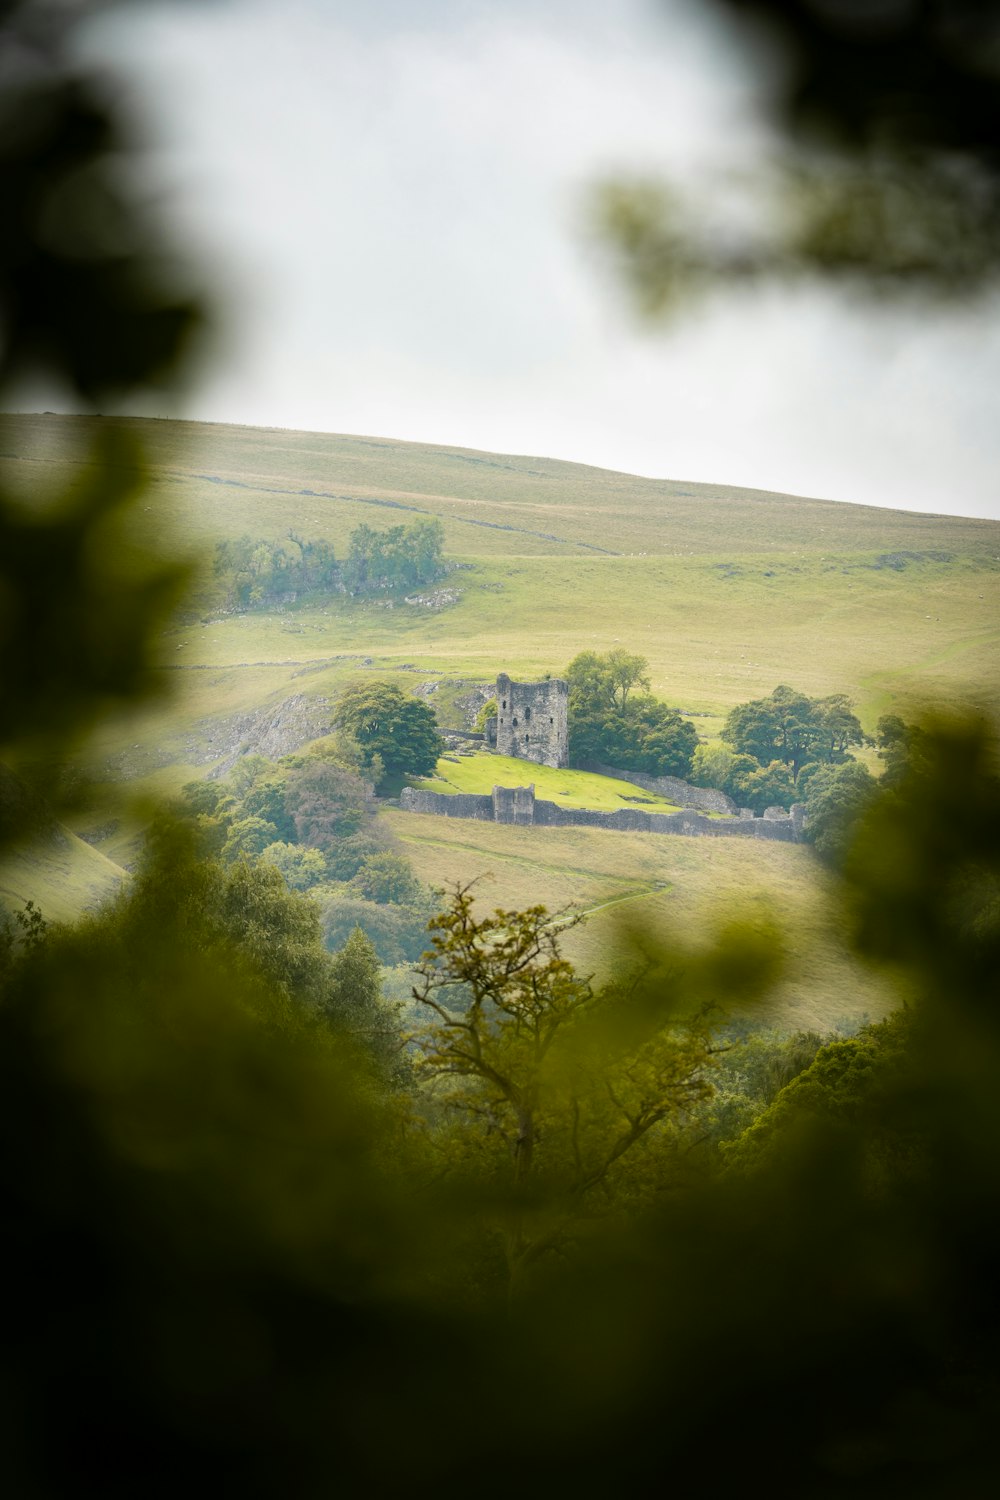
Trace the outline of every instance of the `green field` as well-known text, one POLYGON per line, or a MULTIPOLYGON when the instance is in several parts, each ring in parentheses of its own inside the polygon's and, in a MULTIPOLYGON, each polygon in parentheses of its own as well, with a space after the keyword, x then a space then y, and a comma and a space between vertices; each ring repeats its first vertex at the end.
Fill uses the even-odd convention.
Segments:
POLYGON ((0 911, 19 909, 32 899, 48 921, 71 921, 83 911, 91 909, 118 892, 125 872, 104 853, 92 847, 65 828, 58 826, 28 850, 9 851, 0 862, 0 911))
POLYGON ((644 791, 632 783, 577 770, 553 768, 510 757, 486 753, 467 753, 459 755, 446 755, 438 761, 434 775, 414 782, 416 786, 448 795, 459 793, 489 794, 495 785, 510 787, 534 784, 536 797, 553 802, 562 807, 613 810, 636 801, 666 811, 678 811, 678 805, 655 793, 644 791))
MULTIPOLYGON (((136 518, 144 531, 204 560, 215 540, 247 533, 276 539, 292 528, 343 548, 358 523, 381 526, 433 514, 443 520, 448 553, 463 566, 452 578, 462 597, 443 611, 334 598, 306 608, 251 615, 220 615, 205 584, 201 603, 164 640, 164 666, 170 679, 211 673, 214 680, 185 682, 185 713, 216 703, 218 685, 232 706, 259 703, 267 691, 325 690, 355 670, 401 670, 487 680, 501 667, 522 678, 558 671, 581 649, 607 650, 620 643, 649 657, 655 693, 714 722, 732 705, 787 681, 811 695, 849 691, 867 727, 888 707, 977 695, 996 702, 1000 681, 1000 524, 986 521, 914 514, 676 481, 652 481, 554 461, 482 454, 374 439, 121 418, 121 425, 141 431, 150 453, 153 481, 136 518)), ((0 473, 35 504, 49 482, 79 471, 92 418, 0 417, 0 473)))
MULTIPOLYGON (((425 696, 446 728, 467 724, 462 697, 503 670, 522 681, 560 672, 579 651, 622 646, 649 659, 653 691, 691 716, 702 739, 715 737, 729 707, 786 683, 814 696, 845 691, 869 731, 883 712, 911 713, 923 704, 977 701, 993 713, 1000 698, 1000 523, 915 514, 674 480, 653 481, 566 463, 359 437, 124 418, 113 423, 143 436, 150 467, 148 486, 124 535, 191 557, 197 569, 193 594, 162 640, 160 701, 124 722, 105 721, 87 749, 97 786, 167 796, 256 742, 265 725, 292 700, 310 705, 319 723, 346 683, 360 676, 386 678, 425 696), (429 516, 441 518, 459 600, 445 609, 333 596, 260 613, 228 614, 209 570, 214 542, 243 535, 323 537, 343 556, 352 529, 362 523, 378 528, 429 516)), ((710 841, 578 830, 508 829, 388 813, 422 877, 436 885, 493 870, 502 902, 571 900, 603 908, 572 941, 584 962, 598 967, 612 917, 627 910, 699 925, 707 910, 772 900, 795 928, 799 978, 787 980, 779 1003, 797 1017, 877 1010, 865 980, 834 960, 835 936, 823 933, 824 881, 808 849, 727 839, 710 841)), ((30 508, 86 470, 88 444, 100 418, 0 416, 0 475, 30 508)), ((142 812, 102 835, 94 817, 76 824, 97 846, 70 844, 33 872, 29 865, 3 877, 7 903, 35 891, 54 914, 77 909, 110 890, 109 873, 134 856, 142 812)), ((459 758, 439 764, 437 790, 479 790, 534 781, 538 795, 567 805, 618 806, 637 791, 521 763, 502 771, 497 757, 459 758)))

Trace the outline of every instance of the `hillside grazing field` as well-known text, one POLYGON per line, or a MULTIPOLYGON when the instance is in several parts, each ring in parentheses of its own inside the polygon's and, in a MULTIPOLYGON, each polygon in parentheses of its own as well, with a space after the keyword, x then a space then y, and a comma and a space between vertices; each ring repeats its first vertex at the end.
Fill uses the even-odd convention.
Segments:
MULTIPOLYGON (((786 683, 814 696, 845 691, 870 731, 881 713, 976 700, 994 714, 1000 698, 1000 523, 915 514, 676 480, 645 479, 555 461, 358 437, 155 420, 0 416, 0 477, 31 507, 85 472, 88 444, 101 422, 142 436, 150 467, 147 487, 124 534, 187 555, 198 565, 194 594, 162 639, 161 700, 123 722, 104 722, 88 748, 95 781, 153 796, 168 795, 254 744, 261 725, 292 698, 313 703, 320 719, 349 680, 377 675, 425 696, 447 728, 464 723, 463 696, 504 669, 523 681, 561 671, 578 652, 622 646, 649 659, 653 691, 691 716, 702 738, 715 736, 729 707, 786 683), (385 527, 432 516, 442 520, 457 602, 439 611, 387 599, 311 598, 260 613, 228 614, 210 568, 215 542, 240 536, 324 538, 343 556, 355 526, 385 527)), ((628 911, 694 928, 711 908, 750 908, 771 899, 796 928, 795 974, 784 983, 779 1004, 802 1024, 878 1009, 878 991, 837 952, 836 935, 825 930, 825 881, 809 850, 778 845, 579 830, 508 829, 387 813, 422 877, 435 885, 493 870, 497 900, 603 907, 570 941, 581 962, 599 969, 613 919, 628 911)), ((108 872, 133 859, 143 814, 139 811, 92 847, 70 847, 36 875, 52 913, 84 905, 110 889, 108 872)), ((6 899, 27 894, 33 873, 23 868, 5 883, 6 899)), ((463 785, 475 762, 442 763, 449 780, 463 785)), ((525 766, 511 779, 540 787, 539 768, 525 766)))
MULTIPOLYGON (((252 615, 219 615, 204 576, 202 602, 164 641, 164 665, 188 673, 235 671, 248 681, 226 685, 230 702, 259 703, 263 687, 292 691, 309 670, 311 691, 326 691, 351 671, 405 667, 486 680, 502 667, 523 678, 561 669, 580 650, 624 645, 649 657, 655 691, 678 706, 716 719, 734 704, 788 682, 812 695, 845 690, 855 698, 866 726, 888 707, 976 694, 996 702, 1000 678, 1000 524, 986 521, 914 514, 728 488, 635 478, 576 465, 374 439, 120 418, 119 425, 140 431, 149 450, 153 481, 136 523, 204 560, 217 539, 248 534, 278 539, 291 530, 328 539, 343 553, 351 530, 362 522, 378 527, 434 514, 444 522, 448 554, 464 565, 452 579, 462 598, 444 611, 332 598, 309 607, 252 615)), ((0 417, 0 472, 30 500, 81 464, 92 418, 0 417)), ((184 695, 194 714, 215 700, 214 686, 193 680, 184 695)))
POLYGON ((522 828, 389 810, 385 815, 419 875, 430 883, 451 885, 476 880, 477 907, 482 911, 541 903, 553 910, 568 906, 590 913, 584 925, 567 933, 562 943, 568 958, 600 979, 611 975, 618 923, 639 922, 645 929, 695 945, 726 921, 739 920, 759 930, 772 921, 787 934, 786 974, 758 1010, 761 1019, 803 1028, 832 1029, 843 1019, 885 1015, 893 998, 880 981, 844 952, 842 936, 830 906, 828 880, 807 847, 734 839, 705 839, 581 828, 522 828))
POLYGON ((104 853, 92 847, 67 829, 58 826, 29 850, 23 849, 7 852, 0 862, 0 911, 20 909, 31 899, 49 922, 71 921, 82 912, 117 894, 126 873, 104 853))

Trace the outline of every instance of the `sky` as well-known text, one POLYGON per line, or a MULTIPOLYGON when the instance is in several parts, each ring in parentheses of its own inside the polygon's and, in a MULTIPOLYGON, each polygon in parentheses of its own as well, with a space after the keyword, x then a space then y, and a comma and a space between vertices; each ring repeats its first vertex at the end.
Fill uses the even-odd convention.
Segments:
POLYGON ((214 291, 222 332, 183 413, 204 420, 364 434, 564 459, 658 477, 739 485, 915 510, 1000 517, 1000 297, 947 311, 850 305, 826 288, 775 288, 701 304, 664 329, 639 322, 588 228, 586 204, 594 183, 607 177, 663 172, 691 185, 753 165, 770 146, 756 96, 758 72, 695 0, 206 0, 125 7, 90 27, 81 48, 127 81, 126 95, 150 142, 141 185, 214 291))

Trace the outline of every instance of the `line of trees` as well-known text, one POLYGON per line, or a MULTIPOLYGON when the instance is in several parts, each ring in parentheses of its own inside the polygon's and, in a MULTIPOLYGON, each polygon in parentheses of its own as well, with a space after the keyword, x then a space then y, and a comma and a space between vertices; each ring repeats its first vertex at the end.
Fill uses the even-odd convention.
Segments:
POLYGON ((339 563, 329 541, 303 538, 290 530, 282 541, 245 536, 217 543, 212 572, 225 586, 227 607, 239 611, 270 606, 296 596, 341 593, 364 597, 380 593, 397 593, 434 583, 448 571, 443 556, 444 533, 442 523, 435 518, 378 531, 363 524, 351 533, 347 556, 339 563))

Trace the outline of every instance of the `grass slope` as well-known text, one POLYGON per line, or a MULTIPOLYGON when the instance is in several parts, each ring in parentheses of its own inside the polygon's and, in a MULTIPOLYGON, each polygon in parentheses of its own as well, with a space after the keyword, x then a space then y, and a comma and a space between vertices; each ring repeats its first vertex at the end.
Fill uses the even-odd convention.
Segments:
POLYGON ((476 897, 480 908, 517 908, 541 902, 553 910, 570 905, 590 913, 584 925, 566 934, 563 945, 567 956, 588 972, 607 978, 616 950, 619 923, 636 921, 647 931, 678 934, 687 943, 724 922, 738 919, 760 928, 773 919, 789 936, 786 973, 760 1010, 761 1018, 799 1027, 830 1029, 847 1017, 882 1016, 894 1001, 883 984, 845 953, 841 934, 831 913, 829 880, 807 847, 731 839, 705 839, 576 828, 527 828, 440 818, 392 810, 385 815, 421 878, 440 887, 477 880, 476 897))
MULTIPOLYGON (((524 681, 561 669, 581 650, 623 646, 649 658, 653 691, 692 714, 701 736, 712 737, 730 707, 786 682, 812 695, 848 692, 869 730, 881 712, 977 697, 993 710, 1000 696, 1000 523, 904 513, 676 480, 654 481, 561 462, 367 438, 137 419, 110 419, 143 435, 151 467, 150 483, 134 519, 136 531, 202 559, 200 596, 162 641, 162 701, 139 717, 103 725, 90 748, 97 779, 162 796, 220 763, 220 744, 254 737, 245 723, 300 693, 331 701, 352 678, 376 675, 427 693, 444 725, 462 721, 456 699, 503 668, 524 681), (342 553, 355 525, 385 526, 430 515, 441 517, 460 599, 439 612, 388 601, 313 600, 283 612, 235 616, 222 613, 207 567, 216 540, 240 535, 325 537, 342 553)), ((580 829, 522 829, 393 813, 388 814, 421 876, 434 884, 494 872, 486 900, 506 905, 576 902, 598 911, 568 942, 581 964, 599 970, 612 950, 612 923, 629 914, 695 931, 716 912, 739 910, 754 921, 773 903, 796 933, 792 966, 774 1004, 794 1024, 829 1024, 845 1014, 880 1013, 882 993, 843 956, 826 920, 826 880, 807 849, 727 839, 703 840, 580 829)), ((0 416, 0 478, 33 505, 81 472, 98 418, 0 416)), ((5 877, 7 895, 33 896, 56 915, 55 892, 81 905, 93 898, 88 877, 48 861, 5 877)), ((129 859, 134 828, 125 828, 101 847, 114 857, 129 859)), ((540 768, 519 765, 510 782, 534 781, 542 796, 540 768)), ((450 782, 473 775, 471 760, 445 764, 450 782)))
MULTIPOLYGON (((445 611, 334 599, 283 613, 226 617, 210 607, 179 625, 164 644, 164 666, 184 683, 194 716, 215 699, 205 672, 249 674, 242 701, 257 701, 260 676, 288 690, 308 671, 315 691, 325 691, 355 671, 398 669, 482 679, 504 667, 520 678, 560 669, 582 648, 605 650, 620 643, 649 657, 655 692, 716 722, 730 706, 788 681, 811 694, 848 691, 869 727, 886 708, 977 693, 995 702, 1000 685, 1000 526, 995 522, 897 512, 725 487, 643 479, 555 461, 475 453, 386 440, 134 419, 115 419, 143 434, 154 476, 139 523, 194 553, 242 532, 280 538, 291 528, 345 547, 351 530, 362 521, 378 526, 434 514, 444 522, 449 553, 465 565, 453 578, 463 597, 445 611)), ((30 499, 79 468, 95 419, 48 417, 0 418, 0 473, 30 499)))
POLYGON ((614 810, 639 801, 665 811, 677 811, 677 805, 654 793, 644 791, 632 783, 577 770, 552 768, 501 755, 479 753, 475 754, 446 755, 438 761, 434 776, 415 781, 415 785, 447 795, 459 793, 489 794, 495 785, 510 787, 534 784, 536 796, 563 807, 614 810))
POLYGON ((0 863, 0 912, 20 910, 30 898, 38 906, 47 921, 70 921, 85 910, 92 909, 117 892, 125 875, 123 869, 97 849, 92 847, 67 829, 58 825, 51 833, 29 849, 8 853, 0 863))

